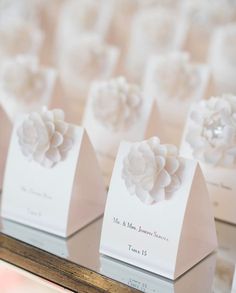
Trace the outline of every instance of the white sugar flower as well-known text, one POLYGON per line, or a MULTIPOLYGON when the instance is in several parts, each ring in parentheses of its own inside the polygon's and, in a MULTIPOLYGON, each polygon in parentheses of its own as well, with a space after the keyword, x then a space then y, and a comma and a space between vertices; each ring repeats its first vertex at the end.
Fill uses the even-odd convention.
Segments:
POLYGON ((32 112, 23 122, 20 126, 17 131, 18 138, 22 153, 30 160, 34 160, 44 167, 50 168, 56 165, 61 161, 65 159, 70 149, 72 148, 74 140, 74 131, 73 127, 64 121, 64 112, 59 109, 55 109, 50 111, 45 108, 40 112, 32 112))
POLYGON ((51 75, 52 70, 45 68, 39 66, 37 57, 27 56, 17 56, 17 58, 6 61, 3 65, 1 73, 0 84, 1 88, 8 98, 18 99, 19 102, 27 103, 31 103, 41 99, 45 94, 48 90, 48 86, 49 80, 48 80, 51 75))
POLYGON ((191 113, 190 117, 193 124, 189 129, 185 140, 189 143, 193 150, 193 156, 201 161, 215 166, 232 167, 236 167, 236 96, 232 95, 224 95, 221 97, 213 97, 207 101, 202 101, 195 106, 191 113))
POLYGON ((0 56, 14 56, 20 54, 26 54, 37 53, 41 45, 43 36, 42 32, 34 25, 21 18, 13 18, 9 17, 9 18, 6 17, 1 19, 0 26, 0 56))
POLYGON ((113 131, 118 130, 125 130, 132 126, 132 125, 138 118, 141 109, 143 96, 141 91, 139 87, 133 84, 129 84, 123 77, 117 77, 119 78, 108 80, 110 81, 97 83, 92 93, 93 106, 93 110, 94 116, 102 125, 109 129, 113 131))
POLYGON ((135 195, 145 204, 152 204, 167 199, 168 196, 180 187, 181 183, 178 173, 180 166, 180 162, 177 149, 174 145, 160 144, 159 138, 154 137, 140 143, 135 143, 131 148, 127 156, 124 160, 123 164, 122 177, 130 194, 135 195))
POLYGON ((184 99, 188 98, 192 96, 193 92, 199 84, 199 75, 196 67, 191 64, 189 60, 189 56, 185 54, 174 54, 164 55, 157 59, 156 65, 152 73, 152 79, 155 86, 159 95, 164 99, 171 98, 175 98, 184 99))

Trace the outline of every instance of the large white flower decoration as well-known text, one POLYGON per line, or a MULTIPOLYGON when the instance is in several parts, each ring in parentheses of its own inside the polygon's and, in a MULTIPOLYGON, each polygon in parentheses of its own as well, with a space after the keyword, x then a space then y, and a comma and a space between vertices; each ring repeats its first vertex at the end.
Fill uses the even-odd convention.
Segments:
POLYGON ((43 108, 42 112, 32 112, 23 122, 20 126, 17 131, 18 138, 22 153, 30 160, 34 160, 44 167, 50 168, 56 165, 61 161, 65 159, 69 151, 72 147, 74 142, 74 128, 70 125, 64 121, 64 112, 59 109, 55 109, 51 111, 47 110, 47 108, 43 108))
POLYGON ((142 93, 139 87, 133 84, 129 84, 124 77, 118 77, 118 78, 109 80, 109 81, 97 83, 94 87, 92 94, 93 108, 94 117, 104 126, 112 131, 119 130, 126 130, 133 125, 133 124, 138 118, 141 109, 143 97, 142 93))
POLYGON ((178 189, 181 185, 181 181, 178 172, 181 165, 177 149, 174 145, 164 144, 160 144, 159 138, 153 137, 151 139, 134 144, 125 158, 123 164, 122 177, 128 190, 131 195, 136 195, 144 204, 152 204, 167 199, 169 195, 178 189))
POLYGON ((156 65, 152 73, 152 81, 156 88, 158 93, 161 97, 165 99, 172 98, 184 99, 192 97, 193 94, 199 84, 199 80, 200 78, 199 73, 194 65, 190 63, 189 55, 185 54, 173 53, 175 54, 164 55, 156 59, 156 65))
POLYGON ((186 136, 186 141, 189 143, 193 150, 193 156, 201 161, 215 166, 232 167, 236 167, 236 96, 230 95, 224 95, 221 97, 213 97, 208 100, 199 102, 193 109, 190 115, 192 123, 192 127, 190 127, 186 136))
POLYGON ((8 98, 18 99, 19 102, 27 103, 31 103, 41 99, 45 94, 48 90, 48 84, 51 70, 39 66, 39 63, 37 57, 25 56, 17 56, 17 58, 6 61, 3 65, 1 73, 0 84, 1 88, 8 98))

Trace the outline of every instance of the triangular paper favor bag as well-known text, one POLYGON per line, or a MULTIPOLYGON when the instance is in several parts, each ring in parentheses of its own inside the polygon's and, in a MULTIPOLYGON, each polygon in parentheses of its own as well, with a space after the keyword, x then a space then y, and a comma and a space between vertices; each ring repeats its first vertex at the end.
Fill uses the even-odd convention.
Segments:
POLYGON ((23 154, 18 139, 17 131, 21 122, 20 120, 14 128, 10 146, 4 181, 2 204, 2 216, 9 219, 64 237, 65 238, 103 214, 104 207, 106 196, 106 190, 98 166, 95 154, 85 131, 82 127, 74 126, 74 142, 65 159, 59 162, 54 166, 49 169, 38 162, 33 160, 29 161, 23 154))
POLYGON ((217 238, 216 234, 215 225, 212 209, 206 185, 202 172, 199 165, 197 165, 194 176, 183 222, 181 236, 179 243, 177 258, 176 262, 175 277, 176 278, 180 275, 187 270, 192 267, 192 265, 199 262, 203 258, 211 253, 217 246, 217 238))
POLYGON ((171 279, 177 278, 200 261, 214 250, 217 245, 215 226, 205 182, 197 162, 178 157, 174 151, 174 147, 159 144, 157 138, 151 138, 150 140, 135 144, 122 142, 119 149, 114 168, 108 195, 104 217, 100 247, 100 253, 106 255, 171 279), (158 152, 163 164, 159 174, 168 173, 168 181, 163 177, 157 178, 152 182, 152 174, 156 174, 158 168, 153 158, 158 152), (163 187, 171 183, 171 193, 163 187), (167 154, 159 152, 163 149, 166 149, 167 154), (168 154, 169 150, 171 154, 171 160, 168 154), (153 186, 150 191, 147 186, 153 186), (158 191, 164 188, 162 192, 158 191))
POLYGON ((0 190, 2 189, 3 179, 5 167, 10 139, 12 128, 12 124, 8 116, 0 105, 0 190))
MULTIPOLYGON (((161 116, 158 110, 157 102, 151 97, 144 97, 140 111, 136 120, 131 123, 126 127, 119 129, 110 129, 106 120, 104 121, 96 119, 96 108, 94 107, 93 94, 96 89, 96 83, 92 86, 85 110, 83 121, 83 125, 86 129, 91 140, 93 146, 97 154, 100 166, 107 185, 109 185, 110 179, 114 164, 115 159, 119 145, 122 140, 132 141, 133 142, 138 141, 157 135, 165 142, 165 130, 161 120, 161 116)), ((121 117, 115 113, 109 115, 108 119, 116 114, 122 121, 122 117, 124 110, 117 109, 117 112, 122 112, 121 117)), ((108 105, 108 111, 111 106, 108 105)), ((103 112, 107 112, 105 108, 103 112)))

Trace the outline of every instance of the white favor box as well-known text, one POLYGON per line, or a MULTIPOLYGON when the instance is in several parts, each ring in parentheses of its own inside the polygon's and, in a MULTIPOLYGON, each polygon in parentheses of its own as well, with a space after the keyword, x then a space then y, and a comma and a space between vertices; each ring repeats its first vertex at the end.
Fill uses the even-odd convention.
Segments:
POLYGON ((161 54, 178 50, 181 50, 185 39, 187 28, 185 21, 181 14, 165 7, 156 7, 138 11, 133 20, 132 24, 130 41, 126 61, 127 65, 126 67, 127 73, 131 79, 139 82, 143 77, 142 73, 148 59, 150 57, 154 54, 161 54))
POLYGON ((216 30, 212 38, 209 52, 208 57, 208 61, 211 67, 214 86, 214 91, 219 94, 225 93, 229 93, 236 94, 236 86, 235 82, 236 68, 236 25, 232 24, 223 26, 216 30))
POLYGON ((75 141, 73 146, 65 160, 60 162, 52 168, 47 168, 34 161, 29 161, 22 153, 18 142, 17 131, 20 121, 15 126, 13 132, 6 167, 2 197, 1 213, 2 217, 28 225, 33 227, 65 238, 103 214, 104 207, 106 196, 106 192, 97 162, 95 154, 88 137, 85 131, 80 127, 75 127, 75 141))
POLYGON ((20 55, 15 58, 6 60, 2 65, 0 75, 0 100, 4 109, 12 121, 14 121, 23 114, 40 109, 43 105, 49 106, 51 102, 56 78, 56 71, 51 68, 41 66, 37 57, 29 55, 20 55), (10 74, 13 77, 10 79, 10 74), (18 87, 19 91, 16 90, 18 87))
MULTIPOLYGON (((236 215, 235 211, 236 207, 236 180, 235 182, 236 171, 235 167, 223 165, 216 163, 210 162, 217 152, 216 148, 214 146, 214 134, 212 139, 204 151, 205 157, 206 155, 209 161, 199 159, 200 164, 205 178, 213 207, 215 218, 236 224, 236 215), (213 143, 213 147, 209 149, 210 143, 213 143)), ((204 150, 201 146, 201 139, 207 140, 206 136, 208 132, 214 132, 219 128, 221 133, 221 126, 217 128, 217 120, 211 120, 214 118, 221 117, 219 113, 220 109, 217 110, 217 103, 214 112, 212 108, 208 108, 210 104, 214 105, 213 100, 217 99, 223 103, 224 99, 224 96, 217 98, 211 98, 211 100, 193 105, 190 110, 183 134, 180 150, 180 154, 185 157, 192 159, 194 159, 194 152, 200 153, 204 150), (208 109, 209 113, 213 113, 205 123, 209 124, 204 127, 194 121, 192 117, 196 116, 205 115, 204 112, 208 109), (197 146, 195 150, 191 145, 189 136, 195 140, 191 143, 197 146), (205 108, 202 103, 209 104, 205 108)), ((226 150, 222 149, 222 154, 226 154, 226 150)), ((218 139, 216 134, 216 140, 218 139)))
MULTIPOLYGON (((138 141, 150 137, 154 135, 158 135, 163 138, 165 135, 164 127, 162 124, 156 101, 150 96, 146 96, 142 94, 142 103, 139 110, 139 113, 135 119, 125 127, 118 129, 111 129, 106 125, 107 121, 102 122, 97 120, 95 116, 95 109, 93 96, 97 91, 97 87, 101 84, 94 83, 91 88, 83 119, 83 125, 87 130, 92 143, 97 154, 102 171, 106 179, 106 183, 109 183, 115 159, 120 142, 125 139, 131 141, 138 141)), ((112 105, 101 105, 104 107, 112 108, 112 105)), ((121 113, 125 112, 124 108, 122 111, 121 113)), ((118 108, 117 111, 121 111, 118 108)), ((132 115, 132 109, 130 111, 132 115)), ((114 113, 115 116, 118 113, 114 113)))
POLYGON ((10 119, 4 110, 0 105, 0 150, 0 190, 2 189, 3 179, 5 168, 6 161, 10 139, 12 128, 12 123, 10 120, 10 119))
POLYGON ((201 170, 196 162, 184 159, 181 174, 181 185, 179 189, 174 192, 172 197, 154 204, 148 205, 144 204, 135 196, 130 195, 122 177, 123 163, 125 156, 126 158, 132 144, 123 142, 120 146, 113 172, 106 205, 101 238, 100 251, 103 254, 168 278, 173 280, 177 278, 209 254, 217 247, 217 243, 214 219, 212 214, 210 202, 204 179, 201 170))
POLYGON ((143 83, 144 87, 144 91, 147 96, 151 96, 156 99, 163 118, 162 118, 166 128, 166 132, 167 140, 178 145, 180 141, 190 105, 195 101, 199 100, 204 97, 207 87, 209 79, 209 72, 208 67, 202 64, 197 64, 192 62, 188 53, 186 52, 174 52, 169 54, 157 56, 157 55, 151 57, 148 62, 146 72, 143 83))
MULTIPOLYGON (((202 162, 200 162, 201 167, 206 180, 207 186, 212 204, 214 213, 214 216, 218 219, 226 221, 232 223, 236 224, 236 215, 235 211, 236 207, 236 181, 235 183, 236 170, 222 167, 212 166, 202 162)), ((186 130, 185 130, 182 141, 180 150, 180 154, 188 158, 193 158, 191 148, 185 139, 186 135, 186 130)), ((189 121, 185 124, 188 125, 189 121)))

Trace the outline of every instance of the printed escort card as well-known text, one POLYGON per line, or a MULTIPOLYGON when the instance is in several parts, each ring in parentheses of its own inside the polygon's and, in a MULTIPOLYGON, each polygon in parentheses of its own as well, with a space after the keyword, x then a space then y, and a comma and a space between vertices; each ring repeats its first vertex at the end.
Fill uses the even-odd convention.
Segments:
POLYGON ((50 111, 45 108, 40 112, 33 112, 17 122, 14 127, 7 162, 4 181, 2 199, 2 216, 9 219, 64 237, 68 236, 77 230, 83 227, 103 213, 105 201, 106 193, 94 151, 93 150, 87 135, 83 128, 69 124, 64 121, 64 114, 62 110, 58 109, 50 111))
POLYGON ((44 105, 49 105, 52 95, 56 74, 54 70, 49 68, 43 67, 39 65, 39 61, 37 57, 28 55, 24 56, 22 55, 15 58, 7 60, 3 63, 0 74, 0 100, 5 110, 13 122, 21 114, 36 110, 44 105))
POLYGON ((235 212, 236 204, 236 184, 235 180, 236 172, 236 96, 230 95, 223 95, 220 97, 213 97, 209 99, 195 104, 190 111, 183 136, 181 150, 181 155, 199 160, 206 179, 211 199, 213 204, 215 217, 232 223, 236 224, 236 216, 235 212))
POLYGON ((100 258, 101 266, 100 272, 104 275, 110 278, 118 281, 143 292, 150 293, 178 293, 189 292, 189 288, 191 288, 191 293, 198 293, 203 292, 208 293, 212 292, 212 287, 216 264, 216 253, 212 253, 205 259, 195 266, 185 274, 179 278, 175 281, 171 281, 160 276, 151 273, 141 269, 102 255, 100 258))
POLYGON ((12 124, 8 116, 0 104, 0 190, 1 192, 3 181, 3 179, 6 161, 8 149, 10 141, 10 139, 12 128, 12 124))
POLYGON ((154 56, 150 58, 147 67, 146 73, 144 77, 144 91, 147 96, 151 96, 157 99, 158 105, 162 114, 166 128, 168 140, 174 143, 179 144, 187 115, 191 103, 204 97, 205 92, 208 82, 208 67, 200 64, 195 64, 191 62, 189 54, 185 52, 177 52, 159 56, 154 56), (181 111, 176 111, 176 109, 181 109, 181 111))
POLYGON ((161 126, 160 117, 156 103, 151 97, 145 96, 141 90, 137 85, 128 83, 124 77, 119 77, 107 81, 94 83, 91 88, 84 115, 83 124, 87 131, 98 156, 102 170, 107 181, 109 182, 120 141, 124 139, 131 141, 137 141, 158 134, 163 137, 163 129, 161 126))
POLYGON ((176 147, 168 144, 161 144, 157 136, 138 143, 123 142, 120 146, 114 168, 106 205, 101 238, 100 251, 103 254, 171 279, 177 278, 213 251, 217 246, 215 226, 205 182, 199 165, 194 161, 180 158, 176 147))
POLYGON ((181 50, 186 36, 187 26, 185 22, 185 18, 181 16, 177 10, 169 9, 166 7, 150 7, 146 9, 140 9, 136 14, 133 20, 131 31, 130 41, 126 63, 127 72, 130 78, 139 82, 143 77, 143 70, 145 69, 147 61, 152 55, 156 54, 161 55, 159 54, 169 53, 177 50, 181 50))

